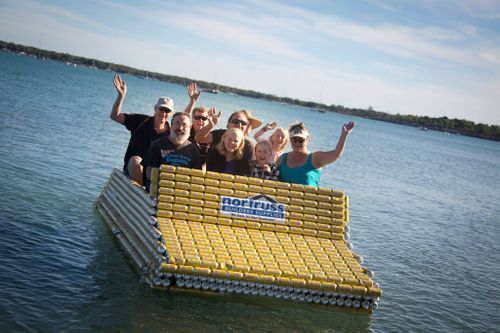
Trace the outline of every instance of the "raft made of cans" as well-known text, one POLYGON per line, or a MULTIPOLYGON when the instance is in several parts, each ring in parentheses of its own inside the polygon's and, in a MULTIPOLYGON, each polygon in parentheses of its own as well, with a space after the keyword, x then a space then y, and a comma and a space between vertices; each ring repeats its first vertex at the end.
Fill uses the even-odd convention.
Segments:
POLYGON ((159 170, 153 168, 150 194, 146 192, 115 168, 96 203, 96 207, 144 277, 152 286, 160 288, 185 288, 217 292, 267 296, 298 301, 340 306, 359 311, 371 312, 377 308, 382 291, 373 280, 373 272, 362 266, 362 258, 351 251, 352 247, 349 241, 349 221, 348 198, 343 192, 294 184, 192 169, 162 165, 159 170))

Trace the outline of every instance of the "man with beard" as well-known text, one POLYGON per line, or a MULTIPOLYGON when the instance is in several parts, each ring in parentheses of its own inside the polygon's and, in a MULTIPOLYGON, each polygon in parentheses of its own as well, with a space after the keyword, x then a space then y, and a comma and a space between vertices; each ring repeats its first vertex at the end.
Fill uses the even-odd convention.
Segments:
POLYGON ((201 169, 202 163, 199 151, 195 144, 189 142, 190 130, 192 125, 190 116, 182 112, 177 112, 172 116, 171 123, 171 129, 169 135, 161 138, 152 142, 144 164, 146 171, 147 182, 149 185, 151 174, 151 168, 156 168, 163 164, 190 168, 201 169))

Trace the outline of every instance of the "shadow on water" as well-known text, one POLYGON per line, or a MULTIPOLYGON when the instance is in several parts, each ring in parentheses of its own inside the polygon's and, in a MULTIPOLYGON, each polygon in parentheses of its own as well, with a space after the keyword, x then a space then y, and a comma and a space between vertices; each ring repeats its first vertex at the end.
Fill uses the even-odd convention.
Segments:
POLYGON ((251 296, 173 289, 169 291, 153 289, 141 281, 140 276, 103 219, 95 212, 97 221, 95 245, 96 253, 88 268, 95 284, 88 302, 84 305, 83 312, 84 319, 78 324, 80 329, 83 322, 87 329, 101 331, 143 331, 156 331, 183 332, 187 330, 197 332, 215 331, 260 332, 287 332, 291 331, 304 332, 343 332, 347 331, 360 332, 371 331, 371 315, 328 306, 287 301, 261 296, 251 296))

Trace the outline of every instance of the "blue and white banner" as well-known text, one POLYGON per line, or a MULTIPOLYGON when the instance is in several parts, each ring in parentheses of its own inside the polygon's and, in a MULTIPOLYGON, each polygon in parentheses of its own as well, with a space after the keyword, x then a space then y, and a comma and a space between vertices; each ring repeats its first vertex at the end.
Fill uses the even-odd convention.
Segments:
POLYGON ((221 196, 221 208, 220 213, 227 216, 271 222, 284 223, 285 221, 285 205, 278 202, 272 198, 262 194, 252 197, 246 199, 244 198, 221 196))

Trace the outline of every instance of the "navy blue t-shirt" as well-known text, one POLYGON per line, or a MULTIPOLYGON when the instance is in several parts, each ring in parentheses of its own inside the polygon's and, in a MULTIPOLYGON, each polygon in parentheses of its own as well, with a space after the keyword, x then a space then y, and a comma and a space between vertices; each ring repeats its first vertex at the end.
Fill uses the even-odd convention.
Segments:
POLYGON ((142 164, 146 167, 156 168, 163 164, 190 168, 201 169, 202 163, 199 151, 195 144, 188 141, 187 145, 183 146, 179 148, 170 141, 168 137, 163 137, 152 142, 145 160, 142 164))

